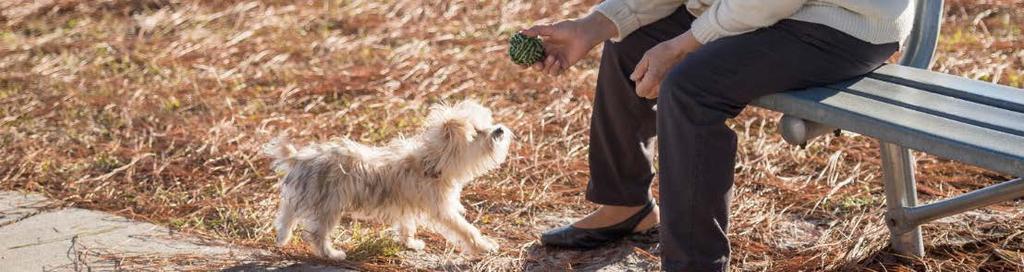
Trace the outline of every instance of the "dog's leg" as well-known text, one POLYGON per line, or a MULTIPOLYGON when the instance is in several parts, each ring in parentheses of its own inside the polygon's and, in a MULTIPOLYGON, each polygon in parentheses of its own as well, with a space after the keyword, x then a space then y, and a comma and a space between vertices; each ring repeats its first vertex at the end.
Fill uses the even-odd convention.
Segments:
POLYGON ((496 252, 498 248, 497 244, 484 237, 479 230, 469 223, 465 218, 458 214, 456 209, 439 210, 435 215, 435 220, 445 228, 452 233, 454 237, 462 241, 458 241, 463 247, 466 252, 472 254, 477 254, 485 252, 496 252))
POLYGON ((292 232, 296 225, 295 208, 289 200, 282 200, 279 209, 275 223, 275 228, 277 232, 277 237, 276 244, 280 247, 285 246, 291 238, 292 232))
POLYGON ((330 217, 332 218, 316 218, 309 230, 309 237, 306 239, 317 255, 323 257, 335 260, 344 260, 347 256, 344 251, 334 249, 332 245, 332 239, 329 238, 331 232, 335 227, 338 221, 336 218, 330 217))
POLYGON ((415 234, 417 230, 417 226, 414 220, 405 220, 394 223, 394 228, 397 234, 398 241, 403 244, 408 248, 417 251, 422 251, 425 247, 425 242, 421 240, 415 238, 415 234))

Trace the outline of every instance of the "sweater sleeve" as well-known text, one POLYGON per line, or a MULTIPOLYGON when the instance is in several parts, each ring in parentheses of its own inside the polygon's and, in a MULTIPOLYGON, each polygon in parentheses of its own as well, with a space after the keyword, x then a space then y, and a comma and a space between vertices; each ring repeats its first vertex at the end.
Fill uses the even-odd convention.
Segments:
POLYGON ((769 26, 796 13, 808 0, 719 0, 713 4, 694 21, 691 27, 691 32, 698 41, 705 44, 721 38, 746 33, 764 27, 769 26))
POLYGON ((618 35, 612 38, 612 41, 619 41, 637 29, 641 27, 666 17, 672 13, 683 4, 681 0, 607 0, 595 7, 595 11, 599 12, 614 23, 618 31, 618 35))

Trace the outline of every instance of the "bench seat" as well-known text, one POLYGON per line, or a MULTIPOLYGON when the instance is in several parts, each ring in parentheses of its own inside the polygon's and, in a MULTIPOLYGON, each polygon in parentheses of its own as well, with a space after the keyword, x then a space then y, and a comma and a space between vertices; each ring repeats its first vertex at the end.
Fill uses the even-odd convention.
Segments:
POLYGON ((753 101, 753 105, 785 113, 799 118, 858 133, 891 143, 1015 176, 1024 176, 1024 90, 898 65, 886 65, 864 77, 828 86, 768 95, 753 101))

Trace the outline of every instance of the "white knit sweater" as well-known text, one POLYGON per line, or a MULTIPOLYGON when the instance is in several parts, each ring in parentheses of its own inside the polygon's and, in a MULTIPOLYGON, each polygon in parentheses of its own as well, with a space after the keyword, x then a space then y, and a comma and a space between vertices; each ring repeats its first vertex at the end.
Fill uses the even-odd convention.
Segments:
POLYGON ((911 0, 607 0, 596 7, 596 11, 606 16, 617 26, 619 35, 612 40, 617 42, 640 27, 666 17, 685 3, 688 10, 697 17, 690 29, 697 40, 705 44, 724 37, 750 32, 763 27, 770 26, 783 19, 792 19, 826 25, 863 40, 875 44, 902 42, 912 29, 915 1, 911 0))

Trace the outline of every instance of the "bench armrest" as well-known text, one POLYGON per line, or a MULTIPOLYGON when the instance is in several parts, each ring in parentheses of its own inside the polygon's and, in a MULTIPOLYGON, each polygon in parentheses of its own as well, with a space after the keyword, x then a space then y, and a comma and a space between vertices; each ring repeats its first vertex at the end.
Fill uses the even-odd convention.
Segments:
POLYGON ((932 63, 934 54, 941 29, 943 6, 943 0, 915 0, 916 5, 915 9, 915 20, 912 32, 905 43, 903 55, 899 62, 901 65, 924 69, 929 69, 932 63))

